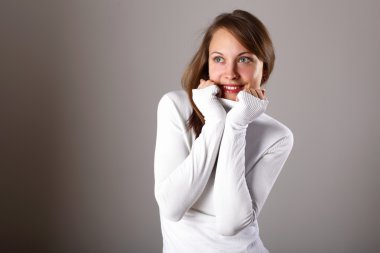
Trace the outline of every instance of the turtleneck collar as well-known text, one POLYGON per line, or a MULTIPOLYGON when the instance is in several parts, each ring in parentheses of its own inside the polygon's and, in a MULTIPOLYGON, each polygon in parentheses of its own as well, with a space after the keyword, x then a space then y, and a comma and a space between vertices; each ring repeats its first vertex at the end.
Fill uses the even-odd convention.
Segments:
POLYGON ((229 100, 230 99, 220 98, 218 96, 218 99, 222 105, 226 110, 228 112, 233 106, 237 104, 237 101, 229 100))

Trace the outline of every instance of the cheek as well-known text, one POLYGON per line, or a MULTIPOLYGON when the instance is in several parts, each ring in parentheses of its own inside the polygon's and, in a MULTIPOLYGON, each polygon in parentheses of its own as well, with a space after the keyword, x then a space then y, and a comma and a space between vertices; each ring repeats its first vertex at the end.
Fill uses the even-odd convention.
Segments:
POLYGON ((254 78, 257 79, 261 79, 262 75, 262 69, 256 69, 254 72, 254 78))
POLYGON ((216 79, 220 77, 223 72, 222 67, 218 65, 213 64, 209 64, 209 73, 210 79, 216 79))
POLYGON ((260 78, 260 80, 263 74, 263 64, 261 61, 260 64, 256 67, 255 72, 255 76, 257 76, 257 78, 260 78))
POLYGON ((240 69, 240 75, 246 79, 260 79, 262 75, 262 68, 258 68, 254 67, 256 68, 244 68, 240 69))

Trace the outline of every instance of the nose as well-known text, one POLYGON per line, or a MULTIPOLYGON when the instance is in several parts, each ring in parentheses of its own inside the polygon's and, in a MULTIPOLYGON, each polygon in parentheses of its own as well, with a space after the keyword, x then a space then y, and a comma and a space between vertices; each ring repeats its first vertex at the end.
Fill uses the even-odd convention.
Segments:
POLYGON ((226 64, 225 71, 225 78, 231 80, 235 80, 239 78, 239 77, 236 64, 232 62, 228 63, 230 64, 226 64))

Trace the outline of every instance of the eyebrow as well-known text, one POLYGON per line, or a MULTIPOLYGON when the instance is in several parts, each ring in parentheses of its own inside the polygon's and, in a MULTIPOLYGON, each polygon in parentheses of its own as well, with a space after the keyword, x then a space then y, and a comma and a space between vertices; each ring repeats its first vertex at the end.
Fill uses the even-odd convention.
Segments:
MULTIPOLYGON (((238 56, 248 53, 249 54, 253 54, 251 52, 245 51, 246 52, 242 52, 238 54, 238 56)), ((217 51, 213 51, 213 53, 212 51, 210 55, 215 53, 216 54, 224 55, 222 53, 217 51)))

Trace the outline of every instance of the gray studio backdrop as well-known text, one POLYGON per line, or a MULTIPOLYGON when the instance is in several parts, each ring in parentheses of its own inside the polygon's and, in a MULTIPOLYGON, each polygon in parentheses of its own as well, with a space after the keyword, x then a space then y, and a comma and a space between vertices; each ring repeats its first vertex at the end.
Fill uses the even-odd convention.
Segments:
POLYGON ((110 253, 133 252, 160 252, 162 245, 158 208, 154 198, 153 162, 156 130, 156 107, 161 96, 171 90, 180 89, 181 74, 198 46, 203 30, 217 14, 239 8, 251 11, 265 23, 271 34, 276 48, 277 60, 274 72, 267 86, 270 103, 268 113, 292 128, 295 138, 294 148, 277 181, 259 218, 262 239, 271 252, 283 253, 306 252, 375 253, 380 247, 379 218, 380 172, 379 69, 380 49, 380 1, 199 1, 157 1, 87 0, 71 1, 49 0, 23 1, 1 1, 0 11, 1 49, 1 105, 1 207, 0 224, 2 252, 110 253))

